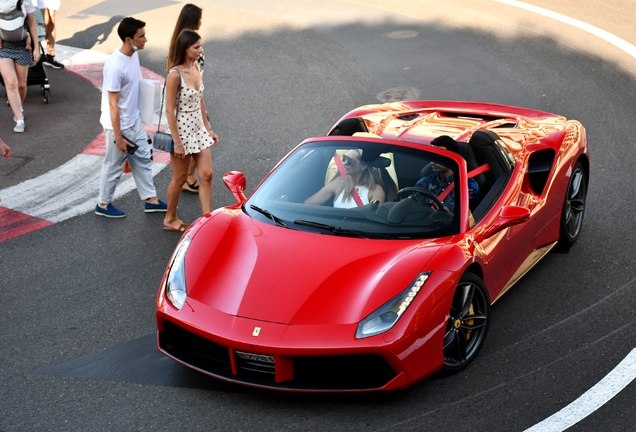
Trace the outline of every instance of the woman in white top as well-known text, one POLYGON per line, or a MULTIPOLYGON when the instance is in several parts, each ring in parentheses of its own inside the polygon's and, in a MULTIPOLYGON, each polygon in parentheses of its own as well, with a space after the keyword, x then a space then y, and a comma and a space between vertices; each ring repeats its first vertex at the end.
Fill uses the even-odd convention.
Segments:
MULTIPOLYGON (((196 5, 188 3, 182 8, 174 28, 169 49, 169 57, 174 57, 176 48, 177 38, 183 30, 191 30, 198 32, 202 23, 202 9, 196 5)), ((182 189, 190 192, 199 193, 199 186, 195 172, 196 170, 196 163, 193 157, 189 164, 186 182, 183 184, 182 189)), ((203 76, 204 64, 205 63, 203 49, 201 49, 201 54, 195 63, 200 72, 203 76)))
POLYGON ((381 205, 386 199, 384 190, 381 185, 380 173, 377 168, 374 168, 365 164, 361 160, 362 150, 358 149, 352 149, 342 158, 346 174, 346 178, 339 177, 328 183, 321 189, 305 201, 305 204, 311 204, 320 205, 332 198, 334 199, 333 206, 337 208, 352 208, 357 206, 351 192, 358 194, 363 205, 377 200, 381 205))
POLYGON ((195 160, 200 179, 199 197, 203 215, 212 211, 212 158, 210 148, 218 145, 219 137, 212 131, 208 118, 206 105, 203 97, 204 87, 201 74, 196 64, 202 51, 201 38, 195 31, 185 30, 179 34, 174 50, 168 58, 167 66, 168 74, 166 81, 166 115, 174 144, 174 149, 171 155, 172 179, 168 189, 168 202, 166 215, 164 219, 164 230, 182 232, 188 227, 177 215, 177 207, 181 188, 187 178, 187 172, 191 157, 195 160))

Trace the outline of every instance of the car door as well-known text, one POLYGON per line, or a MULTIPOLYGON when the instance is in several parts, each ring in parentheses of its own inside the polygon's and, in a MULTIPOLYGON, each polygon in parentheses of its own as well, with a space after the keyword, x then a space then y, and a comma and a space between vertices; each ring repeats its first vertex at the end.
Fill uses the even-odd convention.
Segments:
POLYGON ((468 242, 474 246, 474 253, 477 260, 481 262, 484 270, 484 281, 490 293, 491 301, 495 300, 514 284, 527 270, 528 259, 532 257, 535 246, 535 239, 537 230, 536 221, 532 219, 531 214, 534 203, 530 200, 525 199, 525 195, 514 192, 521 189, 515 184, 516 180, 513 176, 512 184, 489 213, 470 230, 468 242))

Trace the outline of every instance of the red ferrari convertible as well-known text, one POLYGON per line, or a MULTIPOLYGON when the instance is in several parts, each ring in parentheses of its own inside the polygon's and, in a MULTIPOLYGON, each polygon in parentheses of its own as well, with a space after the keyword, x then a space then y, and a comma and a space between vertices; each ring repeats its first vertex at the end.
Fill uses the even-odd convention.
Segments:
POLYGON ((216 210, 193 223, 180 241, 166 269, 156 302, 159 350, 174 361, 222 380, 263 388, 293 391, 373 391, 405 388, 439 371, 450 373, 463 369, 477 356, 487 337, 491 305, 553 248, 567 249, 575 243, 582 227, 589 173, 589 157, 585 129, 578 121, 535 110, 484 103, 433 101, 414 101, 361 107, 345 115, 325 137, 307 139, 290 152, 247 198, 243 192, 247 183, 241 172, 228 172, 223 178, 238 204, 216 210), (455 150, 430 144, 438 136, 449 136, 458 142, 455 150))

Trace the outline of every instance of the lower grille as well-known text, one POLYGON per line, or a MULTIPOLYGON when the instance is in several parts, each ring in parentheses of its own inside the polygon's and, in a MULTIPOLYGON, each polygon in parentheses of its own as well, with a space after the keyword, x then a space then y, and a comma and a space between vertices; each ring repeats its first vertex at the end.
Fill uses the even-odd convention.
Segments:
POLYGON ((232 376, 229 352, 228 348, 212 342, 188 331, 168 321, 164 321, 163 327, 165 331, 160 334, 159 342, 162 349, 172 356, 196 368, 207 371, 215 375, 232 376))
POLYGON ((236 363, 237 375, 232 374, 229 348, 215 343, 192 333, 168 321, 163 321, 164 332, 159 335, 160 348, 171 356, 195 368, 214 376, 232 381, 275 389, 294 390, 317 390, 330 391, 369 390, 381 388, 398 375, 381 356, 370 354, 305 357, 297 357, 293 359, 293 380, 275 383, 275 365, 273 356, 234 351, 234 358, 236 363))
POLYGON ((243 372, 250 374, 254 373, 270 375, 270 378, 274 378, 275 372, 275 368, 274 357, 270 356, 259 355, 237 351, 235 351, 237 368, 240 375, 243 372))
POLYGON ((393 369, 381 356, 370 354, 321 357, 303 357, 294 359, 294 384, 299 387, 305 388, 341 390, 368 389, 381 388, 398 375, 393 369))

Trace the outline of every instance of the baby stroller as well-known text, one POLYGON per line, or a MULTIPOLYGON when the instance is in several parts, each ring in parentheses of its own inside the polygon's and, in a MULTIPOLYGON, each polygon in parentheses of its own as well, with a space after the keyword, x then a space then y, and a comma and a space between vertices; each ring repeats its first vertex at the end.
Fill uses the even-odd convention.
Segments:
POLYGON ((47 105, 49 101, 50 87, 47 73, 44 67, 43 61, 46 53, 41 43, 45 38, 46 32, 45 34, 44 21, 40 9, 36 7, 35 10, 35 15, 38 32, 38 41, 37 46, 32 49, 40 49, 40 57, 38 62, 30 67, 29 68, 27 79, 27 86, 35 85, 39 85, 43 94, 44 102, 47 105))
MULTIPOLYGON (((44 67, 43 60, 45 56, 45 51, 41 43, 45 38, 44 20, 39 9, 36 7, 34 12, 36 20, 38 32, 38 42, 33 44, 33 49, 40 49, 40 58, 37 63, 29 67, 27 78, 27 86, 39 85, 43 94, 44 101, 45 105, 49 103, 50 86, 47 73, 44 67)), ((6 85, 0 74, 0 83, 4 86, 6 85)), ((6 103, 9 104, 8 98, 6 103)))

